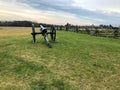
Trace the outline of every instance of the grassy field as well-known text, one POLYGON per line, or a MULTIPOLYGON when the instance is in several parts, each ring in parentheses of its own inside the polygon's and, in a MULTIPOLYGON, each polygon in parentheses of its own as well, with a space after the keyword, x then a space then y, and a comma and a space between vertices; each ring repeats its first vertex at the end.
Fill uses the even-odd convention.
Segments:
POLYGON ((31 34, 31 28, 7 27, 0 27, 0 90, 120 90, 120 40, 116 39, 97 37, 72 32, 58 31, 57 34, 57 41, 51 43, 53 47, 54 48, 49 48, 45 45, 43 37, 39 35, 37 37, 37 41, 34 45, 31 34))

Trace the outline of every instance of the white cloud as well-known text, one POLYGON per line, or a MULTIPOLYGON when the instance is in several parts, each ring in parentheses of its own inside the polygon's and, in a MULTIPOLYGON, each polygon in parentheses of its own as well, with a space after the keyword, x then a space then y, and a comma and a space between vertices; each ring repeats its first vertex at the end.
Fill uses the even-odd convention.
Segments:
POLYGON ((64 24, 67 22, 71 23, 72 24, 93 24, 91 23, 98 24, 102 24, 120 23, 120 7, 119 5, 120 1, 118 0, 97 0, 0 0, 0 20, 30 20, 39 22, 44 23, 62 24, 64 24))
POLYGON ((15 1, 17 0, 12 0, 12 3, 10 3, 10 0, 7 0, 7 2, 5 1, 0 1, 0 9, 1 7, 0 13, 0 17, 3 17, 1 18, 0 19, 1 20, 30 20, 38 22, 46 23, 61 24, 66 24, 64 23, 68 22, 72 24, 90 24, 90 22, 86 21, 86 22, 83 20, 81 20, 77 18, 73 15, 68 13, 62 12, 57 12, 57 13, 54 11, 50 11, 38 10, 29 6, 29 5, 22 3, 15 1))
POLYGON ((109 11, 112 12, 119 12, 120 14, 120 0, 73 0, 75 1, 74 5, 85 8, 91 10, 100 10, 104 11, 105 10, 109 12, 109 11))
POLYGON ((44 21, 44 23, 47 19, 48 20, 50 19, 48 17, 44 15, 45 14, 41 12, 43 11, 39 11, 33 8, 28 5, 23 3, 19 3, 14 0, 13 1, 15 2, 9 3, 11 2, 6 2, 4 1, 0 2, 0 8, 1 8, 0 12, 0 16, 1 16, 0 20, 25 20, 40 21, 44 21))

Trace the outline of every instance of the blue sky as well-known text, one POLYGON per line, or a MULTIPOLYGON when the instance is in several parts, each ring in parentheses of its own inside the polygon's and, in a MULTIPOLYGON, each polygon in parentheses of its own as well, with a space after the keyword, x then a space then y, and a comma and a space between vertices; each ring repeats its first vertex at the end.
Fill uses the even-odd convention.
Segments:
POLYGON ((97 24, 95 25, 101 24, 105 24, 120 25, 120 0, 0 0, 0 20, 28 20, 42 23, 61 24, 65 24, 68 22, 75 25, 86 25, 97 24))

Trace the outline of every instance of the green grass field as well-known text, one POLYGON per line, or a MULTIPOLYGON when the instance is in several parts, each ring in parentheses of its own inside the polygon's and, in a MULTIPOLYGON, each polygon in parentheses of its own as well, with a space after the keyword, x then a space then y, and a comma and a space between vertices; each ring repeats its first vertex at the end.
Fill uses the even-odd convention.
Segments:
POLYGON ((48 48, 45 44, 43 37, 39 35, 37 37, 37 41, 34 45, 31 34, 31 28, 9 27, 0 27, 0 90, 120 90, 120 39, 116 39, 99 37, 89 36, 89 35, 71 32, 59 31, 57 33, 57 39, 55 43, 53 42, 51 43, 53 47, 54 48, 48 48))

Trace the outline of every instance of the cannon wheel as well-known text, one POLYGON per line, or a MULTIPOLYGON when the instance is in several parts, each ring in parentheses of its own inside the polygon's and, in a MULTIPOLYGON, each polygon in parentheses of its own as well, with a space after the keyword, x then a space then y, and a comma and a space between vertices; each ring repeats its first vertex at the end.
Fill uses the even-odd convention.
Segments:
POLYGON ((31 33, 33 37, 33 41, 35 44, 36 40, 35 34, 36 36, 35 32, 35 28, 33 23, 32 26, 32 33, 31 33))
POLYGON ((56 39, 56 31, 54 27, 52 25, 51 30, 51 31, 50 35, 52 40, 55 41, 56 39))

